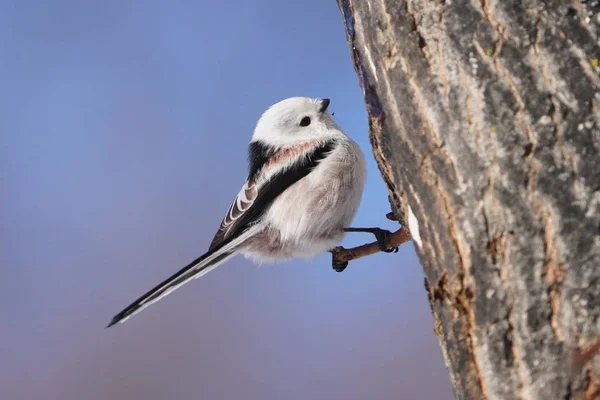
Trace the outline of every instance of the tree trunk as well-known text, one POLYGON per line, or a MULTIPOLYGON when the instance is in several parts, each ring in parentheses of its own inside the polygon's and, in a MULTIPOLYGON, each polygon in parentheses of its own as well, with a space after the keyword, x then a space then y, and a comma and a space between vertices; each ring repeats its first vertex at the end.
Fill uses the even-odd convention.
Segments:
POLYGON ((407 221, 423 268, 435 327, 457 399, 572 399, 599 398, 600 356, 573 371, 571 357, 599 334, 600 314, 600 151, 599 2, 579 0, 338 0, 356 70, 364 93, 374 154, 389 189, 393 212, 407 221))

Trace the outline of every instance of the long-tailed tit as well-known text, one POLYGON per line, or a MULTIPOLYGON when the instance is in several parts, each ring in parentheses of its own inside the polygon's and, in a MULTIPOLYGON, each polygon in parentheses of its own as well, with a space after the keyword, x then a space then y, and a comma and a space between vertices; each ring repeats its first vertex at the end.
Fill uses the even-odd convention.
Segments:
POLYGON ((227 212, 207 252, 138 299, 113 318, 108 326, 124 321, 194 278, 200 277, 239 253, 256 260, 284 260, 299 257, 309 258, 333 249, 342 239, 357 211, 362 195, 366 174, 364 155, 358 145, 343 133, 327 110, 330 100, 293 97, 282 101, 270 107, 259 119, 249 146, 249 171, 248 178, 227 212))

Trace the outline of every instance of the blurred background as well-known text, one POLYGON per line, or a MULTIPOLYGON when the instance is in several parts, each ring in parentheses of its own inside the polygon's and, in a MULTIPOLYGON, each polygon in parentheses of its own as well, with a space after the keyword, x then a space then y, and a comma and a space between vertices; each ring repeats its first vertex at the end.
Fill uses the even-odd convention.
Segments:
MULTIPOLYGON (((370 149, 364 103, 346 43, 342 20, 334 0, 276 1, 51 1, 0 1, 0 272, 0 399, 56 399, 452 399, 449 381, 436 338, 423 284, 423 275, 411 243, 402 246, 398 254, 381 254, 355 261, 342 274, 332 271, 329 253, 312 260, 257 266, 240 257, 180 289, 120 326, 104 330, 111 317, 147 290, 204 252, 246 175, 247 145, 258 117, 269 105, 290 96, 329 97, 336 120, 362 147, 368 159, 368 183, 355 226, 397 227, 384 218, 389 209, 386 191, 370 149)), ((373 240, 371 235, 355 234, 344 239, 345 247, 373 240)))

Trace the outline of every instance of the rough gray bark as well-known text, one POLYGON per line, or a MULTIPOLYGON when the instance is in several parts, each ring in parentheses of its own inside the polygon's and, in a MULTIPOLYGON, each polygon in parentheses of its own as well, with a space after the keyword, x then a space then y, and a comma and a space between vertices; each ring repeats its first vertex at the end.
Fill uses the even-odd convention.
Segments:
MULTIPOLYGON (((600 78, 598 73, 600 20, 598 1, 568 0, 338 0, 357 72, 364 94, 370 122, 370 137, 380 170, 390 189, 390 198, 395 214, 406 218, 409 206, 416 216, 421 244, 414 244, 426 275, 426 284, 437 333, 457 399, 570 399, 599 397, 600 356, 572 373, 569 368, 572 355, 599 335, 600 295, 600 78)), ((417 224, 408 222, 414 238, 417 224)))

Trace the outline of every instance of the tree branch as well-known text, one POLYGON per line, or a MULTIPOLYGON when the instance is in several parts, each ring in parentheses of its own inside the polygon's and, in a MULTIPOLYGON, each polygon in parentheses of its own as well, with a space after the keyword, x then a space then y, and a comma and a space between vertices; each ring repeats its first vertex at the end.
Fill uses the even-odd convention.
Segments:
MULTIPOLYGON (((360 246, 348 249, 342 247, 338 247, 332 252, 333 256, 333 265, 342 265, 350 261, 377 253, 381 251, 377 242, 373 242, 366 244, 360 246)), ((397 247, 411 240, 411 235, 409 231, 406 227, 402 226, 400 229, 392 233, 389 237, 389 244, 390 248, 397 247)))

